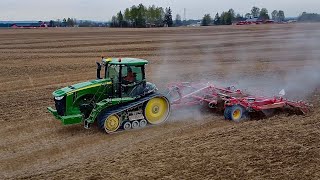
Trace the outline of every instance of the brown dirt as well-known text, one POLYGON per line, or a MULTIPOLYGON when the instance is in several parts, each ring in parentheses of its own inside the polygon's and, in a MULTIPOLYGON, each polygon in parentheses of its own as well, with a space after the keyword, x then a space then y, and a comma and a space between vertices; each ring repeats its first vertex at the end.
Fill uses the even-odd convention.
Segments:
MULTIPOLYGON (((0 121, 2 125, 0 132, 0 179, 18 179, 23 178, 46 179, 129 179, 252 179, 320 179, 320 124, 319 93, 307 94, 309 99, 315 106, 314 112, 306 116, 289 116, 285 114, 258 121, 249 121, 237 124, 223 120, 222 116, 206 113, 202 115, 196 110, 186 113, 174 113, 167 123, 157 126, 150 126, 144 129, 107 135, 94 128, 86 130, 80 125, 64 127, 46 111, 46 107, 53 105, 51 94, 56 88, 95 78, 95 61, 100 59, 101 55, 123 57, 127 56, 145 58, 151 61, 146 71, 150 81, 162 88, 169 81, 182 80, 187 81, 210 80, 241 83, 244 78, 255 85, 267 87, 281 85, 290 75, 290 71, 302 73, 313 68, 319 69, 320 53, 319 47, 320 37, 320 24, 285 25, 190 28, 144 29, 66 29, 24 29, 0 30, 0 121), (274 79, 278 84, 274 85, 274 79)), ((312 81, 319 82, 319 77, 314 76, 312 81)), ((303 81, 297 80, 297 87, 303 81)))

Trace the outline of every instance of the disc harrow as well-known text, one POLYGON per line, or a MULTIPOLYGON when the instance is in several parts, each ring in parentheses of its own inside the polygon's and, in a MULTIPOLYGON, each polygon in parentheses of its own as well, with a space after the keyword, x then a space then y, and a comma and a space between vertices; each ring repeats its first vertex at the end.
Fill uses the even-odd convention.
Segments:
POLYGON ((252 113, 266 112, 270 112, 274 110, 288 110, 297 114, 306 114, 311 111, 312 105, 307 103, 303 101, 295 101, 289 100, 283 97, 285 94, 284 90, 281 91, 278 96, 269 97, 259 96, 248 94, 241 90, 233 86, 227 87, 220 87, 215 85, 211 83, 196 83, 182 82, 180 83, 170 83, 165 94, 166 94, 170 102, 173 109, 179 109, 188 106, 202 105, 205 104, 210 108, 220 110, 224 112, 225 119, 232 120, 238 122, 247 117, 252 113))

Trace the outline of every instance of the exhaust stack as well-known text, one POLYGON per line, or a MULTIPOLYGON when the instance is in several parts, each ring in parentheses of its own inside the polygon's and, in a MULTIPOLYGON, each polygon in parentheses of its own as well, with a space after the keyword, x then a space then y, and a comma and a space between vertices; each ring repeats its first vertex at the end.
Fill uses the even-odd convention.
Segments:
POLYGON ((97 79, 101 79, 101 64, 98 62, 96 62, 97 66, 97 79))

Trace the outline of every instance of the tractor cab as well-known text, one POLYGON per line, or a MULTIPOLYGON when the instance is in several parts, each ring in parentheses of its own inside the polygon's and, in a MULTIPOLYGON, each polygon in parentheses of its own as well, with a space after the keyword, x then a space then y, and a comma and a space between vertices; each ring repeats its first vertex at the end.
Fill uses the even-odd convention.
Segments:
POLYGON ((104 79, 110 79, 112 83, 112 97, 116 97, 120 98, 125 97, 136 97, 146 93, 146 90, 150 89, 150 83, 146 83, 145 72, 145 65, 149 62, 143 59, 129 58, 107 58, 109 59, 102 58, 102 63, 97 63, 97 79, 101 79, 101 71, 104 67, 104 79))

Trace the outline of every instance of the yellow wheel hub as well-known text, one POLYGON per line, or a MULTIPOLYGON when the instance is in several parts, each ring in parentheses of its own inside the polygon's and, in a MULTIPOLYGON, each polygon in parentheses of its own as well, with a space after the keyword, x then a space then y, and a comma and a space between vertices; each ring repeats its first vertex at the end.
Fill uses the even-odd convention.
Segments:
POLYGON ((168 101, 164 98, 160 97, 156 97, 148 101, 148 102, 145 107, 145 117, 148 122, 152 124, 158 124, 165 121, 167 118, 169 114, 169 105, 168 101))
POLYGON ((111 115, 110 117, 109 115, 105 121, 104 126, 107 133, 108 131, 108 133, 117 131, 120 126, 120 120, 118 116, 116 115, 111 115))
POLYGON ((237 109, 233 112, 232 117, 233 115, 233 119, 240 119, 241 117, 241 110, 237 109))

